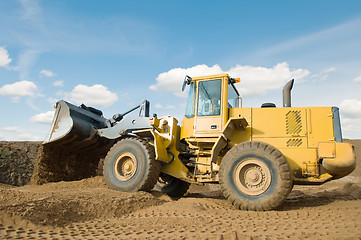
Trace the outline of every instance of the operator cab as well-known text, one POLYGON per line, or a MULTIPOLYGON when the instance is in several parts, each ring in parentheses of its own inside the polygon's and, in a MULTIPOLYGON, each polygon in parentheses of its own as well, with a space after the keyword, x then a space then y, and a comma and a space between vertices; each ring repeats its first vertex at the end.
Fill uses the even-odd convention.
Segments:
POLYGON ((228 74, 219 74, 210 76, 193 78, 186 76, 183 84, 182 91, 188 84, 190 87, 186 110, 182 126, 188 126, 181 129, 184 137, 217 137, 222 131, 228 119, 228 108, 239 107, 239 102, 240 98, 237 90, 233 84, 240 81, 229 77, 228 74))

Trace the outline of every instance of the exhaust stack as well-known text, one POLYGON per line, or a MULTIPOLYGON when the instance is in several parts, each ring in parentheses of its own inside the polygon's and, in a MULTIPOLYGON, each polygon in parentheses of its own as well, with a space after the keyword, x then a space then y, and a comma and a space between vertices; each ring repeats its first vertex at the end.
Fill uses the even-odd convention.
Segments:
POLYGON ((291 91, 294 83, 294 79, 291 80, 284 86, 283 91, 283 107, 291 107, 291 91))

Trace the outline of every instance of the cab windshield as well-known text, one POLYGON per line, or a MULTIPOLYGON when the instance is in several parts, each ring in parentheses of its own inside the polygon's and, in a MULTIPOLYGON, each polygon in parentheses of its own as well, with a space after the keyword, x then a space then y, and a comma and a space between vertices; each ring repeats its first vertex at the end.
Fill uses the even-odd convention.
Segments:
POLYGON ((204 81, 198 82, 198 99, 197 116, 211 116, 220 115, 221 111, 221 79, 216 79, 218 80, 214 80, 204 81))

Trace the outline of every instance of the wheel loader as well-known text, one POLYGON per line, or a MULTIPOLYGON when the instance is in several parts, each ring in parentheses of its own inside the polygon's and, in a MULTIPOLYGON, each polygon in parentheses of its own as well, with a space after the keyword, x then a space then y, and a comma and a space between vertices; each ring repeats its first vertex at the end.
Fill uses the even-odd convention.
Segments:
POLYGON ((295 184, 320 184, 346 176, 354 170, 356 162, 353 146, 342 141, 339 111, 338 107, 291 107, 291 92, 294 80, 288 81, 283 90, 283 107, 277 107, 272 103, 265 103, 258 108, 242 108, 242 100, 235 86, 240 80, 225 74, 196 77, 186 76, 181 90, 190 87, 184 118, 180 126, 176 118, 169 116, 158 118, 155 114, 150 118, 150 103, 145 100, 138 106, 122 114, 116 114, 110 119, 104 118, 101 111, 83 104, 79 107, 62 100, 56 103, 56 110, 50 131, 42 145, 42 156, 39 161, 37 173, 39 182, 80 179, 84 177, 94 176, 99 162, 103 162, 103 173, 105 181, 109 188, 125 192, 150 191, 154 188, 174 198, 180 198, 186 193, 191 184, 219 183, 224 196, 238 209, 261 211, 276 209, 283 203, 295 184), (127 114, 140 108, 139 114, 134 116, 127 114))

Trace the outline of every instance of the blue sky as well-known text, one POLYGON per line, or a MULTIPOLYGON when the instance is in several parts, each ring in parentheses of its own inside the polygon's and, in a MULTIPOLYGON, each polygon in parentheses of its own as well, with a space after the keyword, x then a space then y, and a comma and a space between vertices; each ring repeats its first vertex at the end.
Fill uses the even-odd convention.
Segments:
POLYGON ((57 100, 65 99, 76 104, 84 103, 101 109, 106 117, 123 112, 138 104, 143 99, 151 100, 152 109, 158 116, 171 115, 181 120, 184 113, 186 100, 180 90, 184 74, 194 76, 225 72, 242 79, 237 87, 242 94, 244 107, 258 107, 264 102, 274 102, 278 106, 282 105, 281 87, 293 77, 296 81, 292 94, 292 106, 340 106, 344 138, 361 138, 361 1, 159 1, 97 1, 93 0, 61 1, 0 1, 0 99, 2 115, 0 122, 0 140, 43 140, 49 128, 54 104, 57 100))

